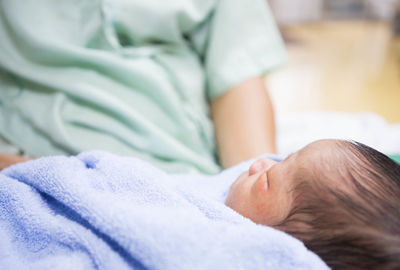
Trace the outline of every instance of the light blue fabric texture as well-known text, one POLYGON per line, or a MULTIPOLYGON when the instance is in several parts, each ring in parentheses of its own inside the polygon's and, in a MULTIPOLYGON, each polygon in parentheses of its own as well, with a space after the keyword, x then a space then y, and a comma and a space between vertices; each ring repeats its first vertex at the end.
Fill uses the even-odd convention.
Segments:
POLYGON ((0 5, 0 135, 33 157, 63 154, 76 154, 83 151, 100 149, 123 155, 136 156, 170 172, 199 172, 212 174, 221 171, 217 161, 213 127, 209 115, 208 100, 214 98, 247 79, 265 74, 281 65, 285 60, 285 50, 277 28, 265 0, 91 0, 85 1, 63 0, 1 0, 0 5))
POLYGON ((214 176, 190 174, 180 175, 168 175, 145 162, 132 158, 125 158, 102 152, 85 152, 76 157, 48 157, 13 166, 0 172, 0 269, 175 269, 277 269, 281 270, 296 269, 327 269, 326 265, 313 253, 307 250, 301 242, 284 233, 265 226, 256 225, 224 205, 223 201, 232 182, 249 164, 245 163, 214 176))

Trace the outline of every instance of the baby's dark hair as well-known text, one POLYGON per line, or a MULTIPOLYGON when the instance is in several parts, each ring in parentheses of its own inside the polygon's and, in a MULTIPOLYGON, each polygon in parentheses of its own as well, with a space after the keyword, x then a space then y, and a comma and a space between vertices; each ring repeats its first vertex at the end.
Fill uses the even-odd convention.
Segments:
POLYGON ((306 175, 300 171, 296 177, 296 186, 293 191, 295 195, 295 206, 285 220, 276 227, 303 241, 306 246, 320 256, 332 269, 400 269, 400 165, 385 155, 363 144, 355 142, 339 141, 336 154, 338 158, 337 167, 334 168, 322 159, 315 166, 325 166, 323 174, 306 175), (339 185, 334 186, 325 183, 338 183, 334 181, 325 181, 330 177, 335 177, 339 181, 339 185))

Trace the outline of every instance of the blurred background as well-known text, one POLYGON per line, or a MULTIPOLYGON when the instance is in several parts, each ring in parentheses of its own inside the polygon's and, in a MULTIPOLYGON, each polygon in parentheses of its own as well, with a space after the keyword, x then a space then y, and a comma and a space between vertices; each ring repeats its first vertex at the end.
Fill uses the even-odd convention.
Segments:
POLYGON ((267 77, 267 84, 278 114, 312 111, 371 112, 378 114, 391 123, 400 123, 400 0, 268 0, 277 20, 286 44, 289 56, 289 61, 288 65, 267 77))

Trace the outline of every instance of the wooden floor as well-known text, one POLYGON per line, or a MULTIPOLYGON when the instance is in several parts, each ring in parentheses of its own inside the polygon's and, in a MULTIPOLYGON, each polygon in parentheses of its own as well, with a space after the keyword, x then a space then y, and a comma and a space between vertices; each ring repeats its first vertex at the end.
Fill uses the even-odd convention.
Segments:
POLYGON ((336 21, 305 25, 288 26, 282 30, 287 42, 287 47, 291 62, 286 67, 267 76, 267 84, 276 107, 278 113, 321 110, 354 112, 369 111, 378 113, 384 117, 390 122, 400 122, 400 37, 394 37, 388 24, 381 22, 354 21, 340 22, 336 21))

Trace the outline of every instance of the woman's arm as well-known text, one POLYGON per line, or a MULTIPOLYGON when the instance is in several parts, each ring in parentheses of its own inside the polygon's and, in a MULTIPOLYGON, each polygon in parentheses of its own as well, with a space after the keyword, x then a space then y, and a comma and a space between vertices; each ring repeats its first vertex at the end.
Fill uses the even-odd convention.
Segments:
POLYGON ((30 158, 20 156, 12 154, 1 154, 0 152, 0 170, 1 170, 14 164, 31 160, 30 158))
POLYGON ((217 144, 220 162, 224 168, 226 168, 248 159, 252 158, 264 153, 276 153, 275 131, 275 127, 273 107, 265 85, 264 77, 258 77, 246 81, 228 91, 224 94, 211 101, 211 113, 214 124, 217 144))

